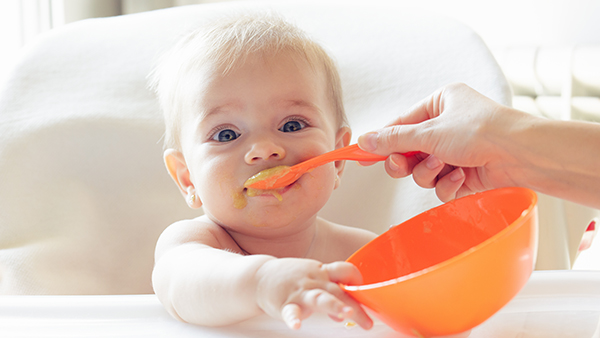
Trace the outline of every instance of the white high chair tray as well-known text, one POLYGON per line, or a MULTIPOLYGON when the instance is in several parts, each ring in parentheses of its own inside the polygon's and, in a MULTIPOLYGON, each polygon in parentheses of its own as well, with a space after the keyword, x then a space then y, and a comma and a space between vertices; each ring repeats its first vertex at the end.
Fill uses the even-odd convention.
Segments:
MULTIPOLYGON (((154 295, 119 295, 115 296, 0 296, 0 337, 183 337, 228 338, 251 337, 261 338, 280 337, 317 337, 398 338, 403 337, 378 320, 370 331, 365 331, 357 327, 349 328, 334 322, 324 315, 313 316, 304 322, 300 331, 291 331, 281 322, 263 316, 232 326, 221 328, 200 327, 178 322, 170 317, 154 295)), ((597 327, 600 314, 600 272, 570 271, 536 271, 520 294, 490 319, 473 330, 470 338, 529 338, 600 337, 597 327)))

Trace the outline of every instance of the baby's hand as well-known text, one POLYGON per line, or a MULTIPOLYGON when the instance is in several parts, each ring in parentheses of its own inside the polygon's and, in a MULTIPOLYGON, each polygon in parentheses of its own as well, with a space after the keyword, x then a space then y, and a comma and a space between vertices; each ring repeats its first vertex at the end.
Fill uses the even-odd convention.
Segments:
POLYGON ((299 329, 302 320, 308 317, 314 312, 320 312, 327 313, 333 320, 340 321, 347 319, 351 319, 365 329, 371 328, 373 323, 358 303, 349 296, 336 283, 351 284, 362 284, 362 276, 354 265, 344 262, 336 262, 328 264, 323 264, 317 261, 308 259, 285 258, 267 261, 257 272, 257 303, 264 312, 273 317, 282 319, 291 329, 299 329))

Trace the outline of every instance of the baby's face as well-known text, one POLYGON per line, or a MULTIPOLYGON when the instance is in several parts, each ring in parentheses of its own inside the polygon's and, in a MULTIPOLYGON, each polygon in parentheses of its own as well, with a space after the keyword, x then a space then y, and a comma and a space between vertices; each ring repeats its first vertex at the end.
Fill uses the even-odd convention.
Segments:
POLYGON ((349 137, 349 131, 346 127, 339 130, 332 104, 327 94, 325 77, 303 62, 296 61, 284 53, 266 59, 254 56, 249 57, 245 64, 234 69, 224 76, 216 76, 206 83, 198 99, 199 111, 184 119, 181 138, 182 150, 190 175, 190 180, 203 204, 204 212, 214 221, 232 231, 264 233, 286 228, 297 223, 305 224, 311 221, 326 202, 335 187, 340 163, 322 166, 303 176, 293 184, 280 189, 255 196, 249 196, 243 185, 247 179, 261 170, 282 165, 290 166, 343 145, 343 137, 349 137))

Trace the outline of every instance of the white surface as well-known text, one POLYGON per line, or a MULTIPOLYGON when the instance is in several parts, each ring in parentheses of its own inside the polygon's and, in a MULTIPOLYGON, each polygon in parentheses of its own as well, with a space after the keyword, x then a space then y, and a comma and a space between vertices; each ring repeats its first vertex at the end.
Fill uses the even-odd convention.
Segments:
MULTIPOLYGON (((283 337, 316 337, 397 338, 404 337, 377 320, 372 330, 365 331, 357 327, 348 329, 324 316, 314 316, 305 321, 300 331, 288 330, 283 323, 264 316, 235 325, 222 328, 205 328, 177 322, 166 313, 154 295, 138 295, 134 296, 0 296, 0 337, 174 337, 233 338, 249 337, 258 338, 283 337)), ((536 271, 519 295, 500 311, 483 324, 473 329, 470 338, 585 338, 592 337, 597 326, 600 315, 600 272, 566 271, 536 271)))

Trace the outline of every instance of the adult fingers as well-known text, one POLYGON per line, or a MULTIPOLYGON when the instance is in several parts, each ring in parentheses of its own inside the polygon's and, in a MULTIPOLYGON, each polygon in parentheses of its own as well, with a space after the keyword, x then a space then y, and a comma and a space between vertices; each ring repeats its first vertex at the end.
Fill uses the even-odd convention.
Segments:
POLYGON ((404 153, 412 151, 423 151, 422 137, 418 137, 421 131, 421 124, 414 125, 396 125, 383 128, 376 131, 370 132, 360 136, 357 142, 360 148, 368 152, 369 152, 381 155, 389 155, 393 153, 404 153))
POLYGON ((378 131, 369 133, 362 135, 358 138, 358 144, 363 150, 383 155, 394 153, 399 153, 418 150, 425 152, 430 152, 422 148, 428 144, 422 144, 422 138, 418 136, 422 131, 424 122, 440 115, 443 110, 443 98, 444 87, 436 91, 432 94, 411 107, 408 111, 389 123, 386 127, 378 131))
POLYGON ((416 124, 432 118, 439 115, 441 111, 440 107, 442 106, 442 98, 443 88, 440 88, 430 95, 415 104, 408 109, 408 111, 386 125, 388 126, 406 124, 416 124))
POLYGON ((414 167, 412 172, 414 181, 420 186, 424 188, 433 188, 437 185, 438 176, 442 171, 445 167, 445 164, 434 155, 430 155, 424 160, 418 164, 414 167))
POLYGON ((393 178, 400 178, 405 177, 411 174, 411 169, 418 161, 409 158, 400 154, 395 153, 389 156, 385 163, 385 169, 389 176, 393 178))
MULTIPOLYGON (((407 177, 411 172, 411 168, 420 160, 414 160, 411 158, 415 158, 420 155, 418 154, 407 157, 398 153, 394 153, 389 155, 385 162, 385 170, 391 177, 396 178, 407 177)), ((370 166, 379 162, 365 161, 358 161, 359 166, 370 166)))
POLYGON ((446 175, 440 178, 435 186, 436 194, 442 202, 447 202, 454 199, 458 197, 458 193, 464 182, 466 177, 463 169, 459 167, 455 169, 446 175))
POLYGON ((357 163, 361 166, 370 166, 375 164, 379 162, 377 161, 357 161, 357 163))

